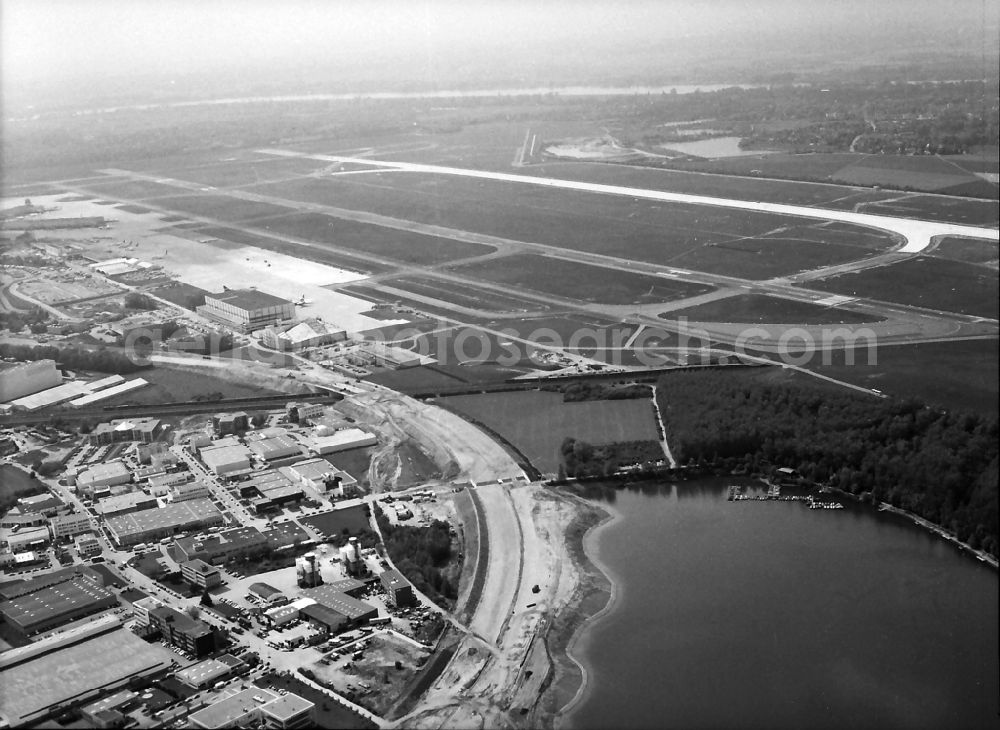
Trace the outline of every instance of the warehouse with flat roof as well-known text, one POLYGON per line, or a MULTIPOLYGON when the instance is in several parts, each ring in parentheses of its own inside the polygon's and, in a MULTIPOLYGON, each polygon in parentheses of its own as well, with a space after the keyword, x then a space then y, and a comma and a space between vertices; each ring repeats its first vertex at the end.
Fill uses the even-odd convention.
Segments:
POLYGON ((117 515, 154 508, 158 505, 156 498, 140 491, 103 498, 99 501, 96 508, 97 512, 106 518, 117 515))
POLYGON ((106 521, 106 529, 119 546, 125 547, 161 539, 183 531, 225 524, 223 516, 210 499, 195 499, 176 503, 170 503, 161 507, 112 517, 106 521))
POLYGON ((5 402, 17 399, 60 385, 62 381, 62 375, 53 359, 43 359, 29 362, 11 363, 0 363, 0 402, 5 402))
POLYGON ((302 591, 303 596, 313 599, 318 603, 344 616, 349 625, 357 625, 377 616, 377 609, 370 605, 350 596, 330 585, 324 585, 302 591))
POLYGON ((237 556, 251 555, 262 552, 268 544, 267 538, 255 526, 228 529, 212 535, 198 535, 181 538, 175 541, 175 546, 185 560, 201 559, 207 562, 221 562, 237 556))
POLYGON ((297 441, 289 435, 280 435, 261 439, 248 440, 247 444, 249 449, 261 459, 268 461, 299 455, 303 452, 297 441))
POLYGON ((249 449, 243 445, 237 444, 202 448, 199 452, 199 457, 205 465, 217 475, 224 475, 250 469, 251 465, 249 449))
POLYGON ((56 627, 82 617, 118 606, 117 598, 113 594, 81 575, 70 580, 57 583, 0 604, 0 612, 6 622, 24 636, 30 636, 56 627))

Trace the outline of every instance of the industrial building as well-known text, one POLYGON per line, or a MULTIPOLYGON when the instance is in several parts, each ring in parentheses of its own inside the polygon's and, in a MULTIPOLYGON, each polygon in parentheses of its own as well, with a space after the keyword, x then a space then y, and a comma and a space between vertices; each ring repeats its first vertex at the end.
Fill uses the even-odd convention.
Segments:
POLYGON ((342 546, 339 551, 339 556, 345 570, 349 576, 355 577, 364 574, 368 572, 361 554, 360 546, 356 537, 350 537, 347 545, 342 546))
POLYGON ((218 659, 207 659, 176 672, 174 676, 187 686, 200 690, 232 677, 239 673, 240 669, 247 665, 232 655, 224 655, 218 659), (222 661, 226 657, 231 661, 222 661))
POLYGON ((109 692, 123 687, 130 681, 136 681, 165 672, 170 666, 169 660, 160 647, 151 646, 131 632, 123 628, 121 620, 109 616, 37 641, 27 646, 6 651, 0 658, 3 719, 12 727, 31 725, 37 727, 55 727, 55 723, 45 720, 75 704, 90 702, 109 692))
POLYGON ((94 489, 98 487, 119 485, 132 481, 132 475, 127 466, 120 460, 95 464, 77 475, 77 485, 82 492, 93 493, 94 489))
POLYGON ((222 531, 213 535, 198 535, 182 538, 175 541, 175 547, 185 560, 200 559, 210 563, 221 563, 236 557, 258 554, 266 549, 269 540, 255 527, 241 527, 222 531))
POLYGON ((162 605, 148 611, 149 625, 153 630, 158 631, 166 641, 198 657, 211 653, 215 650, 215 635, 209 626, 203 622, 166 606, 162 605))
POLYGON ((161 507, 112 517, 107 520, 105 526, 109 534, 120 546, 124 547, 157 540, 174 535, 179 532, 221 525, 225 522, 222 515, 209 499, 197 499, 176 503, 171 503, 161 507))
POLYGON ((0 541, 13 553, 44 548, 51 540, 49 529, 46 525, 16 529, 12 528, 3 530, 0 541))
POLYGON ((151 494, 155 496, 163 496, 168 494, 170 487, 188 482, 191 478, 190 472, 177 472, 151 476, 147 480, 148 488, 151 494))
POLYGON ((59 509, 65 506, 65 503, 50 493, 46 493, 17 499, 18 509, 23 513, 38 513, 48 517, 53 517, 59 509))
POLYGON ((412 585, 402 574, 395 570, 387 570, 380 574, 379 578, 387 594, 387 603, 398 608, 403 608, 416 605, 416 599, 412 585))
POLYGON ((343 593, 356 598, 362 594, 367 586, 366 582, 352 578, 344 578, 329 582, 325 585, 332 590, 343 593))
POLYGON ((102 547, 100 541, 93 535, 79 535, 75 541, 75 548, 79 556, 83 559, 86 559, 102 553, 102 547))
POLYGON ((98 424, 87 437, 88 443, 92 445, 102 445, 121 442, 136 441, 144 443, 153 443, 162 431, 162 425, 160 420, 152 418, 143 418, 141 419, 120 419, 98 424))
POLYGON ((326 345, 345 340, 347 336, 346 331, 315 318, 309 318, 291 326, 281 327, 268 327, 260 332, 261 343, 268 348, 281 351, 296 351, 313 347, 326 345))
POLYGON ((24 636, 30 636, 59 626, 82 617, 118 606, 118 601, 114 595, 83 575, 77 575, 71 578, 16 597, 0 605, 0 614, 9 625, 24 636))
POLYGON ((86 407, 96 402, 117 396, 149 385, 148 381, 140 377, 110 387, 83 395, 70 401, 69 405, 74 408, 86 407))
POLYGON ((287 596, 278 589, 268 584, 261 582, 255 582, 249 586, 248 593, 253 595, 263 602, 270 605, 276 605, 289 602, 287 596))
POLYGON ((377 445, 377 439, 375 435, 357 428, 348 428, 339 430, 330 435, 324 435, 319 432, 307 439, 306 444, 312 454, 319 456, 346 450, 377 445))
POLYGON ((205 294, 205 304, 197 307, 196 311, 200 314, 240 332, 246 333, 272 326, 276 326, 296 320, 295 305, 290 301, 253 289, 234 289, 215 294, 205 294))
MULTIPOLYGON (((293 603, 271 608, 264 611, 264 616, 271 626, 278 627, 288 623, 299 617, 301 607, 297 606, 293 603)), ((305 605, 310 605, 311 602, 305 605)))
POLYGON ((312 489, 321 494, 329 493, 338 497, 353 496, 357 491, 357 481, 347 473, 337 468, 323 458, 315 458, 298 462, 287 467, 287 472, 293 476, 304 486, 312 489))
POLYGON ((263 536, 265 537, 270 548, 277 550, 290 546, 300 544, 311 539, 310 535, 304 528, 294 521, 289 521, 285 522, 277 523, 272 527, 262 531, 263 536))
POLYGON ((325 585, 303 591, 303 596, 315 600, 319 604, 342 615, 349 627, 360 625, 377 616, 377 609, 372 606, 342 592, 337 590, 333 586, 325 585))
POLYGON ((193 586, 199 587, 204 590, 209 590, 222 584, 222 579, 220 571, 199 558, 185 562, 180 565, 183 580, 193 586))
POLYGON ((113 516, 155 508, 159 505, 157 499, 140 491, 102 498, 97 504, 96 511, 106 519, 113 516))
POLYGON ((150 611, 163 605, 160 600, 152 596, 147 597, 137 600, 132 603, 132 612, 140 626, 146 627, 150 626, 150 611))
POLYGON ((247 439, 247 446, 259 459, 270 461, 300 455, 302 451, 297 441, 289 435, 279 435, 260 439, 247 439))
POLYGON ((240 486, 240 494, 244 497, 251 497, 255 493, 260 496, 251 499, 251 505, 258 514, 277 508, 289 503, 299 502, 306 497, 301 487, 294 483, 282 473, 274 471, 270 471, 261 474, 240 486))
POLYGON ((250 452, 244 445, 238 444, 201 448, 199 452, 199 457, 208 469, 221 476, 251 469, 250 452))
POLYGON ((211 492, 207 486, 200 482, 192 482, 188 483, 174 485, 169 492, 169 500, 172 502, 182 502, 188 500, 202 498, 211 498, 211 492))
POLYGON ((316 553, 312 552, 308 552, 296 559, 296 576, 298 586, 308 588, 316 587, 322 583, 322 578, 320 572, 320 565, 316 553))
POLYGON ((285 730, 314 726, 314 704, 293 693, 280 694, 270 690, 258 687, 252 687, 220 700, 190 715, 187 720, 193 727, 211 730, 219 728, 260 726, 285 730))
POLYGON ((401 369, 419 366, 424 362, 423 358, 418 354, 406 349, 377 342, 366 343, 364 348, 378 366, 388 368, 401 369))
POLYGON ((324 605, 317 602, 302 608, 299 613, 300 617, 306 620, 313 626, 330 634, 336 634, 348 628, 348 619, 342 614, 324 605))
POLYGON ((0 402, 12 401, 62 384, 62 375, 54 360, 47 359, 17 363, 0 362, 0 402))
POLYGON ((289 402, 286 406, 286 415, 289 421, 293 423, 306 424, 314 419, 324 417, 326 410, 326 406, 321 403, 289 402))
POLYGON ((243 411, 227 414, 223 413, 214 415, 211 420, 213 431, 217 436, 222 436, 241 433, 247 431, 249 427, 249 415, 243 411))

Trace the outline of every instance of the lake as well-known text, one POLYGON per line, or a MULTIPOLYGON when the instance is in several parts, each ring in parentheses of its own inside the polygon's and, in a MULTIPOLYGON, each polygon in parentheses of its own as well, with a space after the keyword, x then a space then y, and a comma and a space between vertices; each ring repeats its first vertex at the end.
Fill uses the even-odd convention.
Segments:
POLYGON ((996 572, 903 519, 854 504, 842 510, 810 510, 800 502, 726 502, 726 488, 734 479, 716 479, 604 493, 621 517, 597 532, 597 553, 620 586, 613 610, 586 627, 572 653, 586 665, 590 677, 587 689, 563 721, 572 728, 644 727, 894 728, 996 727, 998 708, 998 578, 996 572))

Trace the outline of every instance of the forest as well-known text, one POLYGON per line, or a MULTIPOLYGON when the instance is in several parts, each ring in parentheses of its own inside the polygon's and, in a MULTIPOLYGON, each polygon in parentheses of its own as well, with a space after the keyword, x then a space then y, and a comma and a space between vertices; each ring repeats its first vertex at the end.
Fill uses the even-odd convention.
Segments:
POLYGON ((386 550, 395 565, 415 587, 437 604, 448 609, 453 607, 458 595, 458 577, 461 567, 461 559, 453 554, 450 528, 447 522, 435 519, 428 527, 393 525, 376 504, 375 509, 376 520, 382 533, 386 550))
POLYGON ((793 382, 774 383, 749 373, 688 371, 663 375, 658 382, 659 405, 665 422, 666 439, 680 464, 744 470, 755 474, 780 465, 795 468, 810 482, 836 487, 868 501, 884 502, 911 512, 948 530, 973 547, 998 556, 998 418, 971 412, 935 410, 914 399, 880 399, 850 391, 793 382))

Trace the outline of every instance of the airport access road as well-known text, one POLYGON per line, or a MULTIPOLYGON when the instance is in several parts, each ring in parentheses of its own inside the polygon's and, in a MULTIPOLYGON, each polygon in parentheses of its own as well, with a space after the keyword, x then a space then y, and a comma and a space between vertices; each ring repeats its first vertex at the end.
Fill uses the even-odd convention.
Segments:
POLYGON ((719 207, 848 223, 887 231, 902 238, 906 243, 898 250, 902 253, 917 253, 930 246, 934 238, 941 236, 960 236, 982 238, 1000 242, 1000 231, 992 228, 893 217, 847 211, 783 204, 731 199, 552 178, 397 161, 384 161, 365 158, 315 154, 269 148, 255 150, 259 153, 287 157, 301 157, 323 161, 359 164, 397 170, 483 179, 555 188, 657 201, 719 207))

